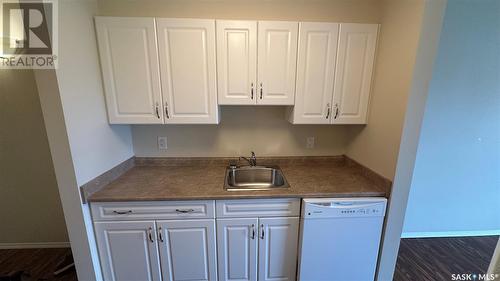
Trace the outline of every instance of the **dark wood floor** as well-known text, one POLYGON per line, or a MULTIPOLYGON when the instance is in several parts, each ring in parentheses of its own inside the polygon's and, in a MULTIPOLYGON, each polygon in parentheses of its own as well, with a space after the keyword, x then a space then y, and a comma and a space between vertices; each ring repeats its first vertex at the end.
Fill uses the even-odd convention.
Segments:
POLYGON ((402 239, 398 257, 394 279, 396 281, 419 280, 432 281, 451 280, 452 274, 471 273, 482 274, 486 273, 499 237, 497 236, 485 236, 481 237, 468 237, 436 238, 402 239))
POLYGON ((18 249, 0 250, 0 276, 6 275, 12 272, 19 271, 27 271, 31 277, 25 279, 32 281, 40 280, 57 281, 77 281, 76 273, 74 268, 58 276, 54 276, 53 273, 61 259, 62 259, 72 251, 68 248, 62 248, 58 249, 18 249))
MULTIPOLYGON (((451 273, 485 273, 487 269, 499 236, 480 237, 434 238, 412 239, 402 239, 394 277, 394 281, 432 281, 451 280, 451 273)), ((29 272, 34 280, 77 281, 75 270, 71 270, 60 276, 55 277, 52 273, 55 269, 60 259, 70 252, 70 249, 25 249, 21 250, 0 250, 0 276, 13 271, 24 270, 29 272)))

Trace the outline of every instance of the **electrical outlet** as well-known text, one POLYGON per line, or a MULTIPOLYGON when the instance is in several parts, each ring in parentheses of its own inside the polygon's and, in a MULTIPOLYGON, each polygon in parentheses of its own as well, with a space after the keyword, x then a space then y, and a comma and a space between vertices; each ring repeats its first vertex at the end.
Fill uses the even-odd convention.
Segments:
POLYGON ((314 148, 315 144, 315 137, 307 137, 306 140, 306 148, 310 149, 314 148))
POLYGON ((165 136, 159 136, 158 139, 158 149, 161 150, 167 150, 167 137, 165 136))

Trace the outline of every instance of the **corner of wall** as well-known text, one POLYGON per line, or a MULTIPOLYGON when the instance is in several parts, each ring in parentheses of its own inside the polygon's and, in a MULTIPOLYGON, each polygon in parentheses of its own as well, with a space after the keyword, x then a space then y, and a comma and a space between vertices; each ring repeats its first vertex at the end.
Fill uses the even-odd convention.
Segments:
POLYGON ((93 18, 97 11, 97 1, 59 1, 59 67, 56 71, 63 109, 78 185, 80 186, 124 161, 134 155, 130 125, 109 125, 107 117, 95 31, 93 18))
POLYGON ((381 249, 377 279, 381 281, 392 280, 397 258, 405 214, 411 182, 420 132, 420 125, 422 121, 429 83, 437 51, 446 2, 442 0, 436 1, 422 1, 423 7, 416 50, 416 59, 412 68, 411 79, 409 89, 408 103, 404 119, 404 123, 400 146, 398 150, 396 172, 386 217, 386 224, 381 249))
POLYGON ((422 22, 424 1, 398 1, 391 0, 383 2, 381 23, 376 61, 374 68, 368 123, 365 127, 353 127, 349 132, 351 141, 347 148, 347 156, 366 166, 385 177, 390 179, 394 178, 398 153, 406 110, 407 101, 411 86, 422 22))

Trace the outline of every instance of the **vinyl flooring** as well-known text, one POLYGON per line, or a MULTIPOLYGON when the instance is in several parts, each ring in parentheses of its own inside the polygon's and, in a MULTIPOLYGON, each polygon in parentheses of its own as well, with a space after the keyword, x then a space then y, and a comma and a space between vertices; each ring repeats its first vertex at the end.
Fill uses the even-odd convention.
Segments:
MULTIPOLYGON (((484 236, 482 237, 425 238, 413 239, 402 239, 394 277, 394 281, 431 281, 452 280, 452 274, 472 273, 481 274, 486 272, 497 242, 499 238, 498 236, 484 236)), ((0 250, 0 276, 22 270, 29 273, 30 277, 29 281, 77 281, 76 272, 72 269, 58 276, 52 275, 58 263, 63 257, 72 251, 68 248, 60 249, 18 249, 0 250)))
POLYGON ((4 276, 17 271, 24 271, 31 276, 24 276, 22 281, 40 281, 44 280, 51 281, 77 281, 76 272, 73 268, 55 277, 53 273, 55 271, 61 259, 71 252, 70 248, 58 248, 46 249, 14 249, 0 250, 0 276, 4 276))
POLYGON ((463 237, 441 238, 432 238, 402 239, 397 261, 396 270, 394 276, 394 281, 431 281, 452 280, 452 274, 482 274, 486 273, 499 237, 497 236, 484 236, 480 237, 463 237))

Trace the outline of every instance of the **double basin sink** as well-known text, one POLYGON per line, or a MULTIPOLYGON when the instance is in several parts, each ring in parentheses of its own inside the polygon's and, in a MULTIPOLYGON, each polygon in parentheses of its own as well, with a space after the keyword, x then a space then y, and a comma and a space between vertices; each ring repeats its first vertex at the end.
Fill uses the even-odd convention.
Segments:
POLYGON ((288 188, 289 186, 281 170, 278 166, 244 166, 240 167, 231 167, 227 168, 226 172, 224 188, 229 191, 240 191, 263 190, 272 190, 280 188, 288 188))

